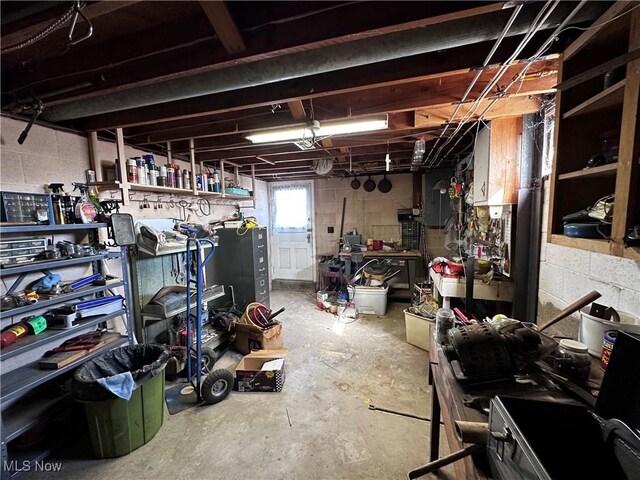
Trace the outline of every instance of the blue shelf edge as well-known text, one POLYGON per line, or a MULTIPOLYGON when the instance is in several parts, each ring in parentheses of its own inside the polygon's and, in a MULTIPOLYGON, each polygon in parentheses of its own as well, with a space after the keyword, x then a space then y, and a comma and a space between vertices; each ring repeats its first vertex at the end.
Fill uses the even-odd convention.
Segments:
POLYGON ((91 224, 77 224, 55 225, 30 224, 22 225, 5 225, 7 226, 0 225, 0 233, 23 233, 46 232, 59 232, 70 231, 89 230, 108 227, 106 223, 95 223, 91 224))
POLYGON ((34 342, 20 344, 20 341, 0 351, 0 362, 20 354, 25 353, 44 344, 60 339, 82 329, 96 325, 103 322, 109 321, 117 317, 126 315, 126 310, 122 309, 117 312, 107 314, 78 321, 77 325, 70 329, 46 329, 44 334, 33 336, 28 336, 25 338, 34 338, 34 342))

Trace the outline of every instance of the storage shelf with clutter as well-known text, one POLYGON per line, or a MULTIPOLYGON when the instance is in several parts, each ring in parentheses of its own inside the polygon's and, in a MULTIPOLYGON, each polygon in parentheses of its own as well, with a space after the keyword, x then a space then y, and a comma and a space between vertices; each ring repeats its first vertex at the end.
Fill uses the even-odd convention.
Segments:
POLYGON ((596 26, 582 33, 561 55, 555 120, 554 161, 549 183, 550 191, 549 222, 547 232, 547 242, 593 252, 640 260, 640 216, 638 208, 640 164, 636 161, 640 150, 637 120, 640 84, 640 59, 632 55, 640 45, 640 11, 633 9, 633 2, 616 2, 595 22, 596 26), (597 211, 604 206, 608 210, 605 215, 597 211))
POLYGON ((156 165, 154 155, 150 154, 126 158, 121 128, 117 129, 116 134, 117 159, 109 171, 113 172, 110 179, 104 179, 105 162, 97 159, 96 151, 97 137, 93 131, 90 135, 91 170, 87 173, 87 186, 94 189, 94 193, 104 198, 107 193, 113 201, 119 195, 123 204, 127 205, 132 201, 144 202, 149 199, 133 197, 132 193, 138 192, 150 194, 154 193, 180 197, 206 197, 209 202, 215 204, 228 204, 230 200, 243 202, 242 207, 255 208, 255 167, 251 165, 251 190, 240 187, 241 182, 240 165, 220 159, 215 169, 209 167, 202 161, 196 161, 193 139, 189 139, 189 161, 186 169, 181 167, 182 160, 176 160, 172 158, 171 143, 167 143, 166 165, 156 165), (229 168, 233 169, 229 177, 229 168))

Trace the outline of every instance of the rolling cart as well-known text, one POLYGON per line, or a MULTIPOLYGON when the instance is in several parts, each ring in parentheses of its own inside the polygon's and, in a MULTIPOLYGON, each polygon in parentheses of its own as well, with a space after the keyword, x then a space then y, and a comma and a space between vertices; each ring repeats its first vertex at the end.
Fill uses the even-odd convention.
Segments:
POLYGON ((211 239, 201 238, 188 238, 186 247, 187 257, 192 253, 195 257, 195 275, 190 267, 186 269, 186 277, 187 289, 194 285, 196 290, 195 314, 192 318, 190 295, 187 295, 186 322, 186 335, 187 357, 195 356, 195 362, 187 361, 186 366, 187 381, 192 385, 196 394, 198 403, 203 401, 209 404, 215 404, 225 399, 233 387, 234 377, 227 369, 214 369, 215 363, 211 362, 203 363, 202 348, 202 325, 206 319, 203 318, 202 299, 204 287, 204 270, 206 265, 211 259, 215 251, 215 244, 211 239), (211 248, 203 260, 204 244, 209 244, 211 248))

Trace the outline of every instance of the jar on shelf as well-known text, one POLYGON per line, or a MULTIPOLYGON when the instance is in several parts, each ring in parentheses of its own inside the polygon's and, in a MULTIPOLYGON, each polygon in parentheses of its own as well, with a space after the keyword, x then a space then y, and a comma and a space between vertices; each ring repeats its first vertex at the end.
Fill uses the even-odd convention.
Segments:
POLYGON ((168 187, 175 188, 175 172, 173 168, 174 167, 168 166, 166 168, 166 186, 168 187))
POLYGON ((555 351, 553 364, 554 368, 559 373, 568 377, 578 382, 583 383, 588 380, 591 364, 591 359, 589 354, 587 345, 577 341, 568 339, 561 339, 555 351))
POLYGON ((451 309, 443 308, 439 308, 436 314, 436 339, 439 344, 444 345, 448 344, 449 341, 448 336, 448 331, 454 327, 454 321, 455 317, 454 313, 451 309))
POLYGON ((138 173, 136 161, 135 159, 128 159, 127 162, 127 179, 129 183, 138 183, 138 173))
POLYGON ((147 183, 147 179, 146 168, 144 161, 144 160, 139 157, 134 157, 135 160, 137 165, 137 169, 138 183, 143 185, 147 183))
POLYGON ((180 189, 184 189, 184 179, 183 175, 182 170, 178 168, 178 169, 175 170, 175 174, 176 188, 180 189))

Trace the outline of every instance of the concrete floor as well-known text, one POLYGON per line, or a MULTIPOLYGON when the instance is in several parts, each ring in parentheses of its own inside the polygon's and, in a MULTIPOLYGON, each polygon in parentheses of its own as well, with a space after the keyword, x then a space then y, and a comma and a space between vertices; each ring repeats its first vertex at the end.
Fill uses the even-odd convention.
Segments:
MULTIPOLYGON (((332 330, 334 317, 315 308, 313 298, 308 293, 291 291, 272 291, 271 304, 275 309, 283 306, 287 309, 279 318, 283 323, 284 345, 291 351, 286 360, 286 379, 282 393, 233 393, 219 405, 192 408, 175 415, 166 414, 164 425, 152 441, 125 457, 107 460, 62 460, 62 473, 47 474, 47 478, 135 479, 214 479, 403 479, 408 471, 427 462, 430 423, 368 410, 367 403, 424 416, 430 415, 429 389, 427 382, 428 353, 406 343, 402 309, 408 304, 390 303, 385 317, 363 316, 357 322, 347 325, 340 336, 332 330)), ((240 356, 228 353, 217 365, 234 367, 240 356)), ((447 467, 435 478, 453 478, 451 467, 447 467)), ((441 452, 447 453, 443 431, 441 452)), ((44 478, 30 473, 26 478, 44 478)))

